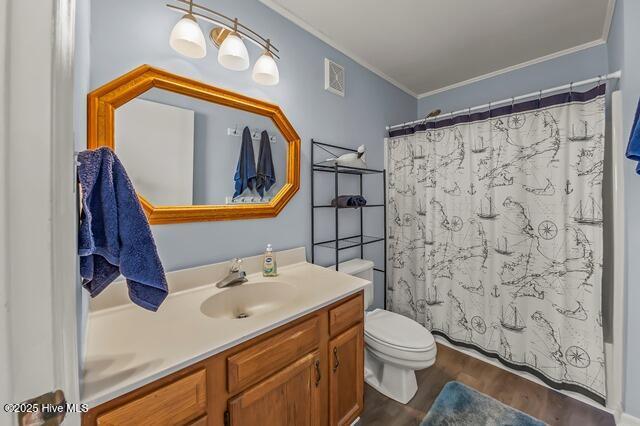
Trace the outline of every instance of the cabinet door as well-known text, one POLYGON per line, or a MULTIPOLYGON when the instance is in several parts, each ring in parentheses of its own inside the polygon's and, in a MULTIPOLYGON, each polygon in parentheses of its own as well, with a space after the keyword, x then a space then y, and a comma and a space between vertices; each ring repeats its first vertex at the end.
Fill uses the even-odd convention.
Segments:
POLYGON ((364 367, 363 324, 359 323, 331 340, 329 345, 330 375, 330 419, 331 425, 350 425, 362 411, 363 407, 364 367))
POLYGON ((229 423, 233 426, 277 425, 296 426, 318 426, 320 417, 320 381, 323 380, 320 362, 319 352, 315 351, 303 357, 249 389, 229 401, 229 423))

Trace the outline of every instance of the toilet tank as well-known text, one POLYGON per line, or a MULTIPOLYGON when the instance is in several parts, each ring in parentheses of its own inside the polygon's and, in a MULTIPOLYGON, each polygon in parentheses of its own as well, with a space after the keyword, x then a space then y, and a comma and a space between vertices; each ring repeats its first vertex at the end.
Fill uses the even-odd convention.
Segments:
MULTIPOLYGON (((364 306, 366 310, 373 303, 374 295, 373 283, 374 281, 374 262, 367 260, 358 258, 339 263, 339 271, 351 275, 370 281, 372 285, 366 287, 364 291, 364 306)), ((327 268, 335 270, 335 264, 327 268)))

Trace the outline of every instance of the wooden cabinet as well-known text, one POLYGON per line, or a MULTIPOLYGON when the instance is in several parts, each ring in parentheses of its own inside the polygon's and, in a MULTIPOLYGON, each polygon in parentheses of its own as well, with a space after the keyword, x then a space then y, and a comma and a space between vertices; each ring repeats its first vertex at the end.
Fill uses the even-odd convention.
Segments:
POLYGON ((331 370, 330 375, 329 397, 330 425, 349 425, 355 420, 363 408, 364 400, 363 396, 364 370, 363 323, 361 322, 331 340, 329 345, 330 363, 331 370))
POLYGON ((277 334, 232 356, 227 358, 228 391, 233 394, 262 379, 277 371, 318 347, 320 339, 319 319, 315 317, 289 329, 285 332, 277 334))
POLYGON ((229 401, 229 425, 236 426, 272 425, 295 426, 312 426, 319 425, 321 396, 319 386, 321 378, 319 352, 317 351, 304 357, 229 401))
POLYGON ((81 417, 83 425, 145 425, 240 426, 258 425, 269 426, 307 426, 348 425, 358 417, 363 408, 364 366, 363 327, 363 293, 358 293, 229 349, 91 409, 81 417))
POLYGON ((188 376, 175 381, 145 396, 122 405, 116 409, 107 412, 97 417, 96 424, 100 426, 133 425, 167 425, 202 424, 194 420, 206 414, 206 376, 204 370, 200 370, 188 376))

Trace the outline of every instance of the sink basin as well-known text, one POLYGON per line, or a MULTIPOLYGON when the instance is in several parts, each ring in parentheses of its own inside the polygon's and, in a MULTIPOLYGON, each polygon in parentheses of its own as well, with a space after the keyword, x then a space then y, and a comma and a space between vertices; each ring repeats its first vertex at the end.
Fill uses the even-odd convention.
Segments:
POLYGON ((206 299, 201 305, 201 312, 205 315, 217 319, 240 319, 262 315, 271 312, 280 308, 286 304, 294 298, 297 292, 296 287, 290 284, 274 281, 266 282, 251 282, 228 288, 206 299))

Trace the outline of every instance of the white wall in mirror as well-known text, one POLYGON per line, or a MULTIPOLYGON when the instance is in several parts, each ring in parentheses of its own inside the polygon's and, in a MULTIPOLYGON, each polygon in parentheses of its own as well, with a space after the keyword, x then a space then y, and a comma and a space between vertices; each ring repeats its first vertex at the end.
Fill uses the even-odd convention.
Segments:
POLYGON ((191 205, 193 200, 194 129, 195 115, 193 110, 140 99, 135 99, 116 109, 115 128, 116 153, 123 164, 136 190, 151 202, 158 205, 191 205))

